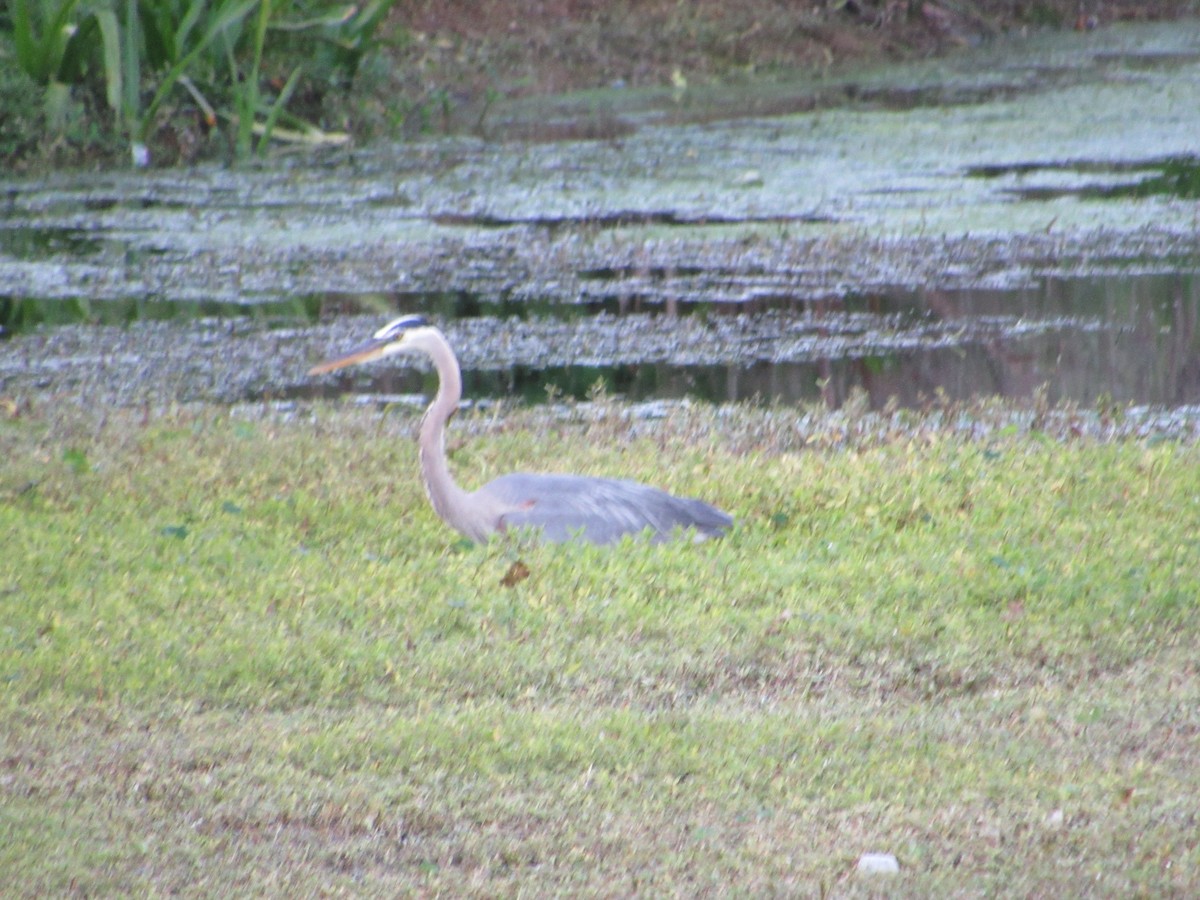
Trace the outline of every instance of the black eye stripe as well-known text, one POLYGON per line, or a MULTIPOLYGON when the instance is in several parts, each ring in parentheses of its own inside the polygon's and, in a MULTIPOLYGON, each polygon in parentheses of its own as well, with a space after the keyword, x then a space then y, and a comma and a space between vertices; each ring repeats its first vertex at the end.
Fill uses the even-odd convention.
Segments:
POLYGON ((422 315, 405 315, 394 320, 377 331, 375 335, 376 339, 382 340, 391 339, 399 336, 402 332, 428 324, 422 315))

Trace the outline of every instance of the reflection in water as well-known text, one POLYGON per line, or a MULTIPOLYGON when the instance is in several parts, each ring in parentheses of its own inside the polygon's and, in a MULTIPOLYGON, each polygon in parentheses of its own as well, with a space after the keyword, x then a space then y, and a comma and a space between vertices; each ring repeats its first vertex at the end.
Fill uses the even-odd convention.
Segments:
POLYGON ((861 380, 875 402, 894 394, 907 403, 940 387, 954 399, 978 395, 1028 397, 1043 384, 1047 386, 1049 400, 1070 399, 1087 405, 1105 397, 1117 402, 1150 403, 1174 406, 1200 402, 1200 345, 1197 333, 1197 314, 1200 309, 1200 280, 1190 274, 1091 280, 1050 280, 1033 290, 1017 292, 936 292, 921 298, 926 310, 947 321, 979 320, 998 315, 1019 315, 1024 322, 1062 319, 1063 328, 1022 334, 1020 327, 998 332, 993 338, 953 350, 907 355, 877 373, 866 373, 861 380))
MULTIPOLYGON (((601 385, 608 394, 635 400, 690 397, 717 402, 753 399, 786 403, 823 401, 837 407, 856 389, 864 390, 875 408, 894 399, 904 406, 919 406, 942 394, 953 400, 989 395, 1028 399, 1044 386, 1049 401, 1070 400, 1089 405, 1102 401, 1175 406, 1200 403, 1200 279, 1189 274, 1102 279, 1053 279, 1024 291, 932 291, 825 301, 817 312, 798 302, 781 303, 789 312, 776 318, 778 343, 794 335, 799 321, 807 330, 835 329, 846 316, 878 316, 882 346, 873 346, 870 336, 839 354, 805 353, 775 362, 777 345, 759 340, 758 359, 692 364, 653 361, 597 366, 515 364, 504 368, 469 368, 464 371, 466 396, 516 399, 528 403, 543 402, 549 394, 583 399, 601 385), (897 332, 909 328, 927 331, 937 322, 943 335, 961 325, 961 336, 953 342, 912 340, 897 350, 897 332)), ((401 369, 387 369, 343 385, 347 390, 392 395, 430 389, 424 375, 401 369)))
POLYGON ((46 306, 33 301, 1 307, 20 328, 0 345, 0 393, 44 392, 60 398, 75 393, 121 405, 188 400, 232 402, 356 394, 365 398, 431 392, 430 377, 396 359, 334 378, 310 379, 304 374, 315 359, 358 342, 396 309, 431 314, 443 326, 463 361, 466 396, 539 403, 553 397, 585 399, 596 390, 633 400, 689 398, 718 402, 749 400, 839 405, 860 389, 876 409, 894 400, 905 406, 921 406, 940 396, 959 401, 982 395, 1028 400, 1044 386, 1047 400, 1110 404, 1200 405, 1200 277, 1188 274, 1048 280, 1030 290, 910 291, 808 301, 785 295, 743 303, 642 303, 629 312, 549 299, 522 304, 519 317, 509 307, 459 293, 318 297, 304 295, 243 307, 146 299, 126 305, 89 304, 46 306))

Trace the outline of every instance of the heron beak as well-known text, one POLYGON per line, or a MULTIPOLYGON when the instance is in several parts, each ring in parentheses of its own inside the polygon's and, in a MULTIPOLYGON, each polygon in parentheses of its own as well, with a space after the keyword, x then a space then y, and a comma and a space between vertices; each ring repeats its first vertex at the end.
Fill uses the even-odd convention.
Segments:
POLYGON ((381 358, 389 344, 394 343, 394 339, 377 339, 373 338, 343 356, 332 358, 313 367, 308 371, 309 376, 319 375, 347 367, 372 361, 381 358))

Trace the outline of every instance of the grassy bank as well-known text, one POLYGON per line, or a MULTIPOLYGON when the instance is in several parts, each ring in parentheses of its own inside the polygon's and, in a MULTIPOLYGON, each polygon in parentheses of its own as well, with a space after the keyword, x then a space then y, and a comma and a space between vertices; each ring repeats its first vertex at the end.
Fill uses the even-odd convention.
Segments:
POLYGON ((1200 887, 1195 750, 1200 724, 1196 599, 1200 594, 1200 448, 1171 442, 1060 440, 1013 429, 974 441, 931 426, 850 443, 798 428, 790 412, 743 409, 636 421, 614 404, 597 417, 469 416, 455 430, 454 466, 469 485, 538 459, 555 469, 631 476, 713 501, 740 519, 728 539, 705 545, 538 548, 464 545, 431 514, 415 472, 411 414, 325 408, 293 418, 248 419, 213 409, 93 420, 11 406, 1 427, 0 698, 0 871, 22 894, 173 893, 635 893, 693 895, 738 884, 758 893, 1008 893, 1188 894, 1200 887), (852 871, 865 851, 894 852, 903 872, 884 883, 852 871))

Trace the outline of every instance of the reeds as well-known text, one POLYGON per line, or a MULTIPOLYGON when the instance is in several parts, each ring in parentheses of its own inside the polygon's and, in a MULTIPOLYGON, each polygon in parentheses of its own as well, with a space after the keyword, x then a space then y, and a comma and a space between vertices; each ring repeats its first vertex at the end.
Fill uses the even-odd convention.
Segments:
POLYGON ((13 0, 8 24, 16 61, 22 70, 45 88, 46 124, 52 131, 65 129, 76 92, 100 96, 112 112, 111 128, 128 139, 135 166, 149 163, 149 146, 169 101, 192 105, 207 129, 228 129, 236 160, 262 155, 272 138, 327 143, 345 137, 331 135, 287 112, 288 105, 305 74, 321 85, 347 85, 374 44, 376 30, 394 0, 353 3, 288 0, 13 0))

